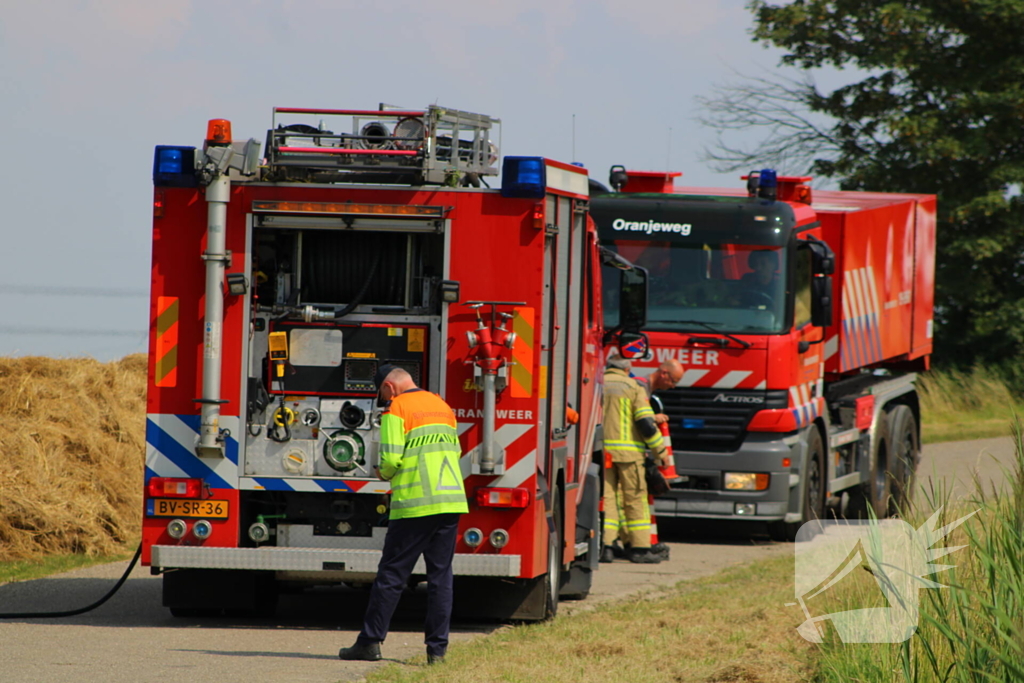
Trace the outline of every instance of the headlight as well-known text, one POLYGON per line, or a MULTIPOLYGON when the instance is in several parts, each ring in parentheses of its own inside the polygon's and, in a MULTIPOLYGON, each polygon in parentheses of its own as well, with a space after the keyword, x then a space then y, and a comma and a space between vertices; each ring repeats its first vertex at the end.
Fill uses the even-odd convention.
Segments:
POLYGON ((767 490, 769 483, 769 475, 766 473, 724 473, 724 488, 728 490, 739 490, 758 491, 767 490))

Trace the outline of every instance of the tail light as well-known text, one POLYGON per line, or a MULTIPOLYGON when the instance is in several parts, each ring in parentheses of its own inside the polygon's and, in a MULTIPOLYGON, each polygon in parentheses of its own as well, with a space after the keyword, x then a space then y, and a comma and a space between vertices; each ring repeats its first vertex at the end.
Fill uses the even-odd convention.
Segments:
POLYGON ((182 478, 152 477, 147 484, 147 495, 151 498, 167 497, 190 498, 201 498, 204 481, 200 478, 182 478))
POLYGON ((478 506, 485 507, 524 508, 529 504, 529 490, 525 488, 497 488, 485 487, 476 489, 476 501, 478 506))

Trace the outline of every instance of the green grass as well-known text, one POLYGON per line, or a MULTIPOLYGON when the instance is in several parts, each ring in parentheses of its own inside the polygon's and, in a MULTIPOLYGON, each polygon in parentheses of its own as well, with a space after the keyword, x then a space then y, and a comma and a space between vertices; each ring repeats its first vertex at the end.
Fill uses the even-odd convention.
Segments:
POLYGON ((949 370, 934 370, 920 374, 919 389, 922 418, 922 444, 996 437, 1010 436, 1010 425, 1016 415, 1024 414, 1024 405, 1010 389, 1011 379, 995 369, 977 367, 969 371, 949 370))
POLYGON ((495 633, 451 646, 445 664, 427 668, 423 656, 404 664, 387 664, 369 674, 367 683, 415 683, 437 681, 449 683, 501 682, 528 683, 583 681, 590 683, 659 683, 743 681, 769 683, 814 679, 814 649, 794 631, 804 616, 796 609, 783 606, 793 598, 793 558, 787 556, 728 569, 709 578, 682 583, 647 595, 625 599, 540 624, 502 628, 495 633))
POLYGON ((49 556, 38 559, 29 560, 0 562, 0 585, 15 581, 21 581, 42 578, 50 575, 110 562, 120 561, 131 558, 134 552, 134 548, 121 553, 106 555, 88 556, 81 554, 66 554, 49 556))

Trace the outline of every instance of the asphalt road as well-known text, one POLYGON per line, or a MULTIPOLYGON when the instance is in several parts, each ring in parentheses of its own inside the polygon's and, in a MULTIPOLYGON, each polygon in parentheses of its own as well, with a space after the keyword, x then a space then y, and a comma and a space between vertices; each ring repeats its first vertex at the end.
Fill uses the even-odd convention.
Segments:
MULTIPOLYGON (((245 682, 331 683, 359 679, 376 664, 338 661, 337 648, 353 643, 365 604, 364 592, 331 590, 284 597, 275 620, 235 619, 190 620, 173 618, 160 604, 160 580, 137 567, 122 589, 101 608, 72 618, 0 620, 0 680, 4 683, 135 683, 176 681, 228 683, 245 682)), ((601 602, 714 573, 726 567, 792 551, 792 545, 778 544, 720 524, 701 536, 681 525, 662 522, 661 529, 673 552, 671 561, 657 565, 635 565, 622 561, 601 567, 587 601, 562 603, 562 613, 584 610, 601 602)), ((956 497, 970 494, 975 473, 986 489, 1002 484, 1003 469, 1011 466, 1013 448, 1009 438, 926 446, 918 474, 923 487, 948 486, 956 497)), ((69 610, 92 602, 105 593, 128 566, 125 561, 72 572, 38 580, 0 586, 0 612, 69 610)), ((423 666, 421 620, 424 603, 422 594, 405 597, 383 651, 386 658, 423 666)), ((501 627, 500 623, 454 623, 453 642, 460 642, 501 627)))

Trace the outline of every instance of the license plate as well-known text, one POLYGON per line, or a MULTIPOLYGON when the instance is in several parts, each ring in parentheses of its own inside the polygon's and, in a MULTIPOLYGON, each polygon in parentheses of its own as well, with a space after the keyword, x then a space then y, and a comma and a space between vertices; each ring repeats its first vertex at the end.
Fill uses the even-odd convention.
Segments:
POLYGON ((150 516, 159 517, 187 517, 223 519, 229 517, 229 501, 223 500, 189 500, 167 499, 150 499, 148 512, 150 516))

